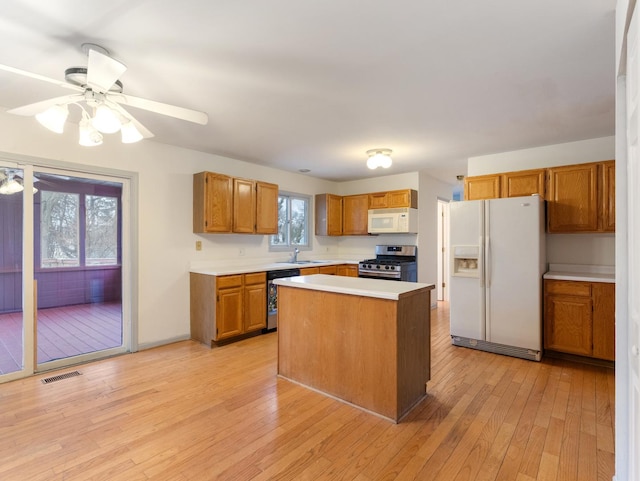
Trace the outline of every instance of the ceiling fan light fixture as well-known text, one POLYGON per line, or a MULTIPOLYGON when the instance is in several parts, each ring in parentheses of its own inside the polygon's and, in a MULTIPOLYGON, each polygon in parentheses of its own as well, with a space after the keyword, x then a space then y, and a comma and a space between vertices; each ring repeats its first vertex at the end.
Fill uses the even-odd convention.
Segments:
POLYGON ((122 143, 128 144, 137 142, 143 139, 143 136, 136 127, 132 121, 128 120, 123 122, 121 126, 121 135, 122 143))
POLYGON ((391 157, 392 149, 371 149, 366 152, 369 157, 367 161, 367 167, 372 170, 380 167, 384 168, 388 168, 392 165, 392 161, 391 157))
POLYGON ((95 110, 95 114, 92 120, 93 125, 98 131, 109 134, 117 132, 121 127, 121 122, 116 114, 109 106, 104 103, 100 103, 95 110))
POLYGON ((16 181, 11 175, 3 180, 0 184, 0 194, 5 195, 9 195, 17 193, 23 191, 24 189, 23 185, 16 181))
POLYGON ((93 125, 90 119, 84 117, 79 124, 79 144, 83 146, 88 146, 88 147, 101 145, 103 142, 103 137, 93 125))
POLYGON ((36 114, 35 117, 39 123, 48 129, 56 133, 63 133, 65 123, 69 113, 67 105, 54 105, 43 112, 36 114))

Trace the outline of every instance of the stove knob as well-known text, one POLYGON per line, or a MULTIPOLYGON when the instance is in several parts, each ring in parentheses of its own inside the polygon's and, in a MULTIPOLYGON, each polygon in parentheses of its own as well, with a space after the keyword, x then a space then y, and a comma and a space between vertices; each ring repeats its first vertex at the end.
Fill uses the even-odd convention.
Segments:
POLYGON ((379 269, 382 267, 380 265, 376 265, 376 268, 379 269))
POLYGON ((387 270, 391 267, 387 265, 386 267, 385 265, 385 269, 387 270))

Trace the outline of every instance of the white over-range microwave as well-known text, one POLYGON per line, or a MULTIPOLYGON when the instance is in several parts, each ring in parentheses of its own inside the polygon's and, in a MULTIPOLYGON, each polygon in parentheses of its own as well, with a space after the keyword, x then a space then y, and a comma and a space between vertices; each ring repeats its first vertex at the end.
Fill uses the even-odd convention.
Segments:
POLYGON ((388 209, 372 209, 368 210, 368 232, 372 234, 391 233, 418 233, 418 211, 414 208, 390 208, 388 209))

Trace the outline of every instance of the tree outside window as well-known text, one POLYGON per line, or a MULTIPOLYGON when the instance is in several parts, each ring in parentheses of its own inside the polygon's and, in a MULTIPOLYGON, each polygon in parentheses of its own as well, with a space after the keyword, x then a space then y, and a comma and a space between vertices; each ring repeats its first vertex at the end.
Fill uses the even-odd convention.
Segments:
POLYGON ((270 245, 273 247, 309 247, 309 212, 310 198, 306 196, 300 195, 283 193, 281 192, 278 198, 278 234, 271 236, 270 245))
POLYGON ((117 265, 118 201, 117 197, 49 191, 43 190, 41 194, 40 231, 41 247, 41 268, 50 268, 107 265, 117 265))

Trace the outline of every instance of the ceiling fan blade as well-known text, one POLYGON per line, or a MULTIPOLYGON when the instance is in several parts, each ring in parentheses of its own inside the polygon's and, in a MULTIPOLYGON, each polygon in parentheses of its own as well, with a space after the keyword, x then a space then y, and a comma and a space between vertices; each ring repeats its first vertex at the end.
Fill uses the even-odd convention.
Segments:
POLYGON ((151 132, 138 121, 127 111, 123 107, 116 103, 110 101, 109 106, 116 110, 124 117, 132 122, 143 137, 144 138, 149 138, 154 137, 154 134, 151 132))
POLYGON ((13 114, 27 116, 32 116, 42 112, 55 105, 62 105, 76 102, 84 100, 84 95, 73 94, 65 96, 53 98, 30 104, 8 110, 7 112, 13 114))
POLYGON ((82 92, 85 90, 82 87, 68 83, 67 82, 54 79, 44 76, 23 70, 5 65, 0 64, 0 70, 8 71, 9 72, 24 76, 43 81, 57 85, 61 87, 82 92))
POLYGON ((116 81, 128 68, 124 64, 96 50, 90 49, 88 55, 87 78, 87 85, 95 91, 103 93, 108 92, 116 81))
POLYGON ((141 98, 128 95, 123 95, 110 95, 109 98, 114 101, 119 103, 168 116, 203 125, 208 124, 208 116, 206 113, 146 99, 141 98))

